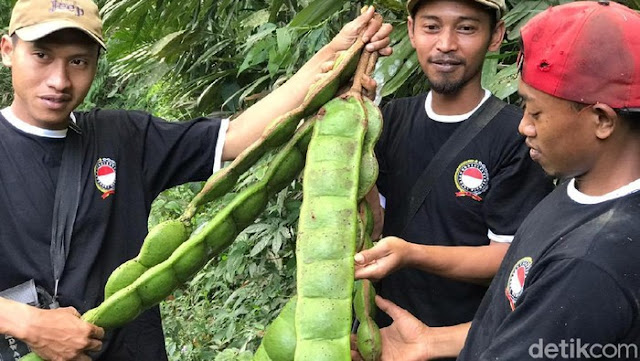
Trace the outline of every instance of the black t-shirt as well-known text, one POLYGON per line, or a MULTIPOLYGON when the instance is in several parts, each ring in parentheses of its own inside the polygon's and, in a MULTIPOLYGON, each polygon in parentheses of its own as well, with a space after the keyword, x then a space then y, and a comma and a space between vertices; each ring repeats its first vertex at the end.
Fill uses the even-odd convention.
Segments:
MULTIPOLYGON (((378 187, 386 202, 384 235, 395 235, 413 243, 448 246, 479 246, 489 244, 490 239, 509 242, 521 222, 527 214, 552 188, 552 183, 539 166, 530 159, 523 137, 518 134, 517 128, 523 112, 515 106, 507 105, 450 163, 435 182, 431 191, 404 233, 388 226, 402 222, 412 187, 437 152, 462 122, 437 122, 428 116, 425 106, 426 94, 414 97, 395 100, 383 109, 384 127, 376 152, 380 165, 378 187)), ((402 269, 384 278, 376 288, 380 294, 401 306, 430 326, 453 325, 471 320, 487 288, 482 286, 447 279, 414 269, 402 269)), ((391 322, 385 314, 379 313, 378 322, 382 326, 391 322)))
POLYGON ((478 311, 459 360, 494 360, 515 361, 539 359, 611 359, 615 360, 636 359, 640 358, 640 270, 638 263, 640 256, 640 191, 640 180, 620 190, 618 194, 633 193, 617 198, 607 196, 597 201, 578 192, 570 181, 560 186, 534 209, 519 229, 500 269, 478 311))
MULTIPOLYGON (((61 306, 74 306, 82 313, 102 302, 104 284, 112 271, 123 262, 136 256, 147 233, 147 221, 152 202, 162 190, 189 181, 205 180, 212 173, 217 139, 221 122, 202 118, 187 122, 166 122, 142 112, 96 110, 86 113, 74 113, 82 132, 82 190, 69 253, 58 291, 61 306)), ((54 285, 50 251, 52 216, 56 185, 65 139, 53 139, 29 134, 17 128, 0 115, 0 235, 0 289, 10 288, 32 278, 53 295, 54 285)), ((164 341, 158 307, 144 313, 135 321, 114 333, 109 348, 100 360, 166 360, 164 341)))

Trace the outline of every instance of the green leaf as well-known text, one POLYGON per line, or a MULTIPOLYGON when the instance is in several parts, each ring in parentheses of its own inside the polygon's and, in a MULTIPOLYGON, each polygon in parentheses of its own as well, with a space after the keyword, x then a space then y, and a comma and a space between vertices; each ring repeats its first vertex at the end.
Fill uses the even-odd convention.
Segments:
POLYGON ((391 79, 385 83, 382 92, 382 97, 387 96, 392 94, 396 92, 400 87, 404 85, 407 80, 417 71, 421 69, 418 62, 417 56, 414 52, 411 56, 401 67, 398 73, 391 79))
POLYGON ((515 40, 520 38, 520 29, 532 18, 539 13, 546 9, 551 5, 546 1, 541 0, 539 1, 526 1, 514 8, 509 14, 505 16, 505 25, 509 20, 509 27, 515 24, 508 33, 507 38, 509 40, 515 40))
POLYGON ((511 95, 517 92, 518 86, 518 71, 517 64, 512 64, 507 67, 499 71, 496 75, 493 81, 488 85, 488 89, 497 97, 501 99, 505 99, 511 95))
POLYGON ((346 1, 342 0, 314 0, 294 17, 288 25, 290 27, 308 27, 310 28, 331 17, 342 8, 346 1))
POLYGON ((275 45, 275 40, 272 38, 266 38, 259 42, 254 45, 249 51, 246 55, 244 60, 238 70, 238 74, 240 74, 251 67, 264 62, 269 58, 269 52, 271 48, 275 45))
POLYGON ((405 1, 395 0, 374 0, 374 5, 385 9, 390 10, 395 13, 403 15, 406 13, 406 3, 405 1))
POLYGON ((150 51, 152 55, 157 56, 163 53, 170 53, 171 49, 167 51, 167 47, 172 48, 175 46, 174 42, 179 41, 181 36, 187 31, 185 30, 180 30, 167 35, 155 43, 152 47, 150 51))
POLYGON ((488 53, 485 59, 483 66, 481 79, 482 83, 482 87, 487 88, 494 80, 497 74, 498 70, 498 64, 499 60, 495 52, 491 52, 493 53, 488 53))
POLYGON ((250 29, 254 29, 263 25, 269 22, 269 12, 266 8, 253 13, 243 20, 240 24, 242 26, 250 29))
POLYGON ((269 22, 272 23, 276 23, 277 19, 277 16, 284 2, 284 0, 273 0, 270 9, 269 22))

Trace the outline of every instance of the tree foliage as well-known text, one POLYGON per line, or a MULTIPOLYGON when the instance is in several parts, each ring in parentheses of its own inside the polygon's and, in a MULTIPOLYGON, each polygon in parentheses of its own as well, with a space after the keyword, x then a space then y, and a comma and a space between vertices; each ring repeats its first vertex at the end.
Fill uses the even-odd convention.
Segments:
MULTIPOLYGON (((383 102, 395 97, 409 96, 425 91, 428 87, 406 33, 405 1, 396 0, 353 1, 321 0, 98 0, 104 19, 109 51, 100 60, 99 73, 83 107, 143 109, 168 119, 183 119, 208 114, 228 115, 239 112, 284 82, 314 53, 330 40, 345 23, 356 17, 363 5, 373 3, 395 27, 392 37, 394 54, 379 61, 375 75, 383 102)), ((294 291, 295 250, 295 230, 300 202, 300 183, 294 182, 271 202, 261 218, 240 235, 232 246, 208 265, 190 284, 179 290, 162 305, 167 349, 172 360, 249 360, 265 328, 294 291)), ((483 70, 483 85, 501 98, 516 102, 517 73, 514 65, 518 49, 520 27, 534 15, 552 5, 569 2, 561 0, 509 0, 510 11, 503 17, 509 33, 499 52, 488 54, 483 70)), ((177 217, 202 185, 189 184, 166 191, 154 203, 149 223, 153 225, 165 219, 177 217)), ((9 105, 12 95, 9 70, 3 67, 0 71, 0 107, 9 105)), ((238 184, 238 189, 263 176, 266 168, 261 162, 238 184)), ((0 21, 8 26, 12 1, 0 1, 0 21)), ((206 222, 220 205, 213 204, 195 220, 198 225, 206 222)), ((627 5, 640 9, 640 0, 629 0, 627 5)))

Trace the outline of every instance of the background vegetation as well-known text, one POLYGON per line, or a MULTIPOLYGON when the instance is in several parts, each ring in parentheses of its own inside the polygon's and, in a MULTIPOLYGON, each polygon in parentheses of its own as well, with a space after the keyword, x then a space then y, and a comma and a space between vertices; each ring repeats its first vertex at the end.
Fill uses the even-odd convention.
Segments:
MULTIPOLYGON (((83 108, 95 107, 141 109, 169 119, 184 119, 207 114, 224 116, 239 112, 281 84, 346 23, 355 17, 366 1, 308 0, 98 0, 104 17, 109 50, 101 59, 99 73, 83 108)), ((295 182, 273 200, 262 217, 246 230, 226 252, 215 259, 187 286, 177 291, 162 305, 167 349, 172 360, 249 360, 264 330, 294 290, 295 258, 294 251, 295 229, 300 201, 300 184, 295 182)), ((375 74, 383 104, 391 98, 416 94, 428 89, 406 35, 404 2, 399 0, 375 0, 374 4, 395 27, 392 37, 395 54, 380 61, 375 74)), ((549 6, 570 1, 544 0, 526 1, 508 0, 510 11, 504 16, 509 33, 500 51, 487 56, 483 72, 483 84, 499 97, 515 103, 517 84, 515 62, 520 27, 531 17, 549 6)), ((202 184, 189 184, 166 191, 155 201, 149 221, 150 225, 178 216, 186 204, 200 188, 202 184)), ((0 108, 11 102, 10 72, 3 67, 0 71, 0 108)), ((12 0, 0 1, 0 27, 8 25, 12 0)), ((264 175, 265 165, 261 163, 241 182, 240 187, 264 175)), ((217 208, 215 203, 196 219, 197 224, 205 222, 217 208)), ((640 0, 629 0, 628 5, 640 10, 640 0)))

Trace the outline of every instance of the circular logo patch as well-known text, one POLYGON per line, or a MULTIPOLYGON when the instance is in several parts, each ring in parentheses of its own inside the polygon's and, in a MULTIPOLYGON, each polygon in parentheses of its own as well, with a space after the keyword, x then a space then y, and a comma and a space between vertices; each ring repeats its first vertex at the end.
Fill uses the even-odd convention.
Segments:
POLYGON ((522 294, 524 290, 524 286, 526 278, 529 272, 532 265, 532 257, 525 257, 517 262, 513 268, 508 279, 506 289, 506 296, 511 306, 512 310, 515 310, 515 306, 519 298, 522 294))
POLYGON ((456 171, 454 180, 457 188, 460 191, 456 193, 456 197, 463 197, 467 196, 479 201, 483 199, 479 196, 489 188, 489 173, 487 168, 480 160, 467 160, 459 165, 456 171))
POLYGON ((99 158, 94 168, 95 183, 97 188, 103 193, 102 198, 105 199, 110 195, 115 193, 116 177, 116 162, 109 158, 99 158))

